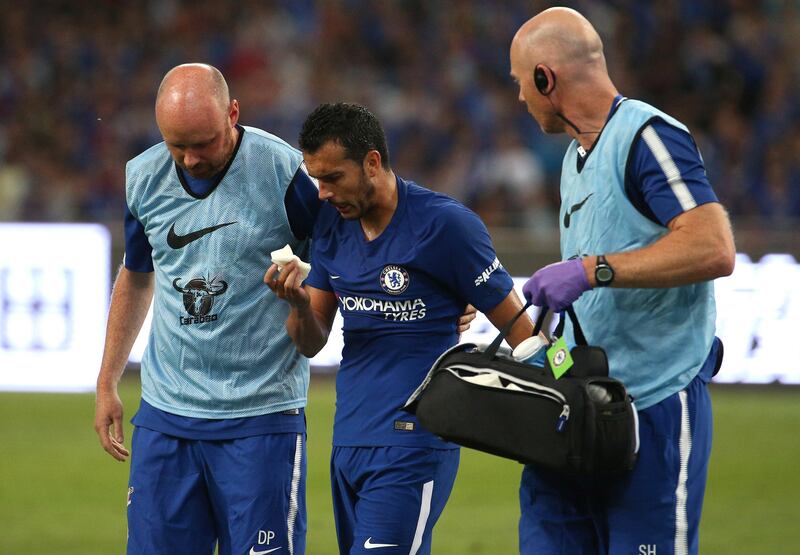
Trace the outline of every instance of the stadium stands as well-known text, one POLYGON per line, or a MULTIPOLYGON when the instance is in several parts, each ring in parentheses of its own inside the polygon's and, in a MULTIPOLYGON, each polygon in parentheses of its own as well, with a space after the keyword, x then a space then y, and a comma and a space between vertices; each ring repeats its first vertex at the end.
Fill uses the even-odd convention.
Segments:
MULTIPOLYGON (((242 106, 242 120, 293 140, 304 116, 320 101, 347 100, 367 104, 386 124, 395 166, 403 174, 469 203, 491 226, 527 228, 534 235, 553 226, 562 143, 544 138, 519 105, 508 72, 507 47, 518 24, 549 3, 515 0, 497 4, 484 0, 464 0, 457 3, 389 0, 380 2, 291 0, 256 1, 180 0, 129 2, 57 2, 40 0, 17 4, 0 18, 0 221, 115 221, 121 218, 125 160, 160 139, 151 114, 159 77, 175 63, 205 60, 222 68, 242 106)), ((587 13, 604 37, 612 76, 623 94, 652 102, 690 125, 705 157, 713 184, 737 223, 751 221, 782 230, 796 226, 800 213, 800 131, 798 46, 800 11, 796 2, 679 0, 667 2, 620 0, 565 2, 587 13)))

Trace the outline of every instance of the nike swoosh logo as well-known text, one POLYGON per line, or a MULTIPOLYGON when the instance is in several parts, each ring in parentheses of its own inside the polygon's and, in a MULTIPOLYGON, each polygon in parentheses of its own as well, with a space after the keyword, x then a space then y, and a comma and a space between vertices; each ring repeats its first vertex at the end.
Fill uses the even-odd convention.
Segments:
POLYGON ((564 218, 564 227, 568 229, 570 225, 571 215, 580 210, 587 201, 594 193, 590 193, 589 195, 580 202, 574 205, 565 213, 564 218))
POLYGON ((329 275, 330 279, 335 280, 340 278, 342 276, 338 275, 329 275))
POLYGON ((174 249, 179 249, 184 247, 194 241, 223 227, 234 224, 239 222, 234 221, 213 226, 194 231, 184 235, 179 235, 174 231, 175 224, 172 225, 167 236, 167 244, 174 249))
POLYGON ((263 555, 274 552, 280 549, 282 547, 278 547, 266 550, 256 551, 254 545, 250 550, 250 555, 263 555))
POLYGON ((373 549, 391 547, 395 547, 399 544, 388 544, 372 543, 372 537, 369 537, 364 544, 364 549, 373 549))

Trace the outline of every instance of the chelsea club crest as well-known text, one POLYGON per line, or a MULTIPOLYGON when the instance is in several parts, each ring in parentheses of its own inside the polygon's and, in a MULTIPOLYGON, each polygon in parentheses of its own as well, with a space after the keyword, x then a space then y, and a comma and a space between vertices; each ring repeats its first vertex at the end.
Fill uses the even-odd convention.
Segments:
POLYGON ((402 267, 394 265, 386 265, 383 269, 380 275, 379 281, 382 288, 385 292, 394 295, 398 295, 404 292, 408 287, 410 280, 408 272, 402 267))

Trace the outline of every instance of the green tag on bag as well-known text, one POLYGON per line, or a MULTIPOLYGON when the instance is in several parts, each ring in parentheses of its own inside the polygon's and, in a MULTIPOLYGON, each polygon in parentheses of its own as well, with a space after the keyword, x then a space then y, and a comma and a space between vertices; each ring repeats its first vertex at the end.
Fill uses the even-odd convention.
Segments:
POLYGON ((557 380, 572 367, 574 363, 566 343, 563 337, 561 337, 547 350, 546 355, 551 367, 554 376, 557 380))

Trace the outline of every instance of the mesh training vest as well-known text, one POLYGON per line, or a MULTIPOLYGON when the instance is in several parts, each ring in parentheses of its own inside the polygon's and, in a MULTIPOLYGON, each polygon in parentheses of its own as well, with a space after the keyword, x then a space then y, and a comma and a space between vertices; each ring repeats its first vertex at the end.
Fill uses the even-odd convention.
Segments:
MULTIPOLYGON (((624 383, 640 409, 644 409, 683 389, 698 372, 708 355, 714 338, 716 315, 713 282, 703 282, 686 286, 663 289, 634 289, 596 288, 583 294, 574 306, 589 343, 606 348, 611 375, 624 383)), ((641 101, 625 100, 606 125, 580 173, 577 169, 577 142, 573 141, 566 153, 562 166, 560 225, 562 260, 577 256, 630 251, 649 245, 667 233, 668 229, 644 217, 628 200, 624 187, 626 166, 633 141, 648 122, 657 117, 687 132, 685 125, 641 101)), ((571 324, 568 320, 565 332, 568 340, 574 341, 571 324)))
POLYGON ((154 407, 179 415, 204 418, 230 418, 266 414, 305 406, 309 376, 308 361, 298 353, 284 329, 290 305, 276 297, 261 280, 270 263, 270 252, 289 244, 300 257, 307 256, 308 244, 293 237, 284 208, 284 193, 301 162, 301 154, 279 138, 258 129, 239 126, 241 137, 232 161, 217 186, 204 198, 195 197, 183 186, 174 163, 164 143, 157 144, 129 162, 126 169, 128 207, 133 215, 141 222, 151 246, 155 273, 155 290, 152 328, 141 365, 142 397, 154 407))

